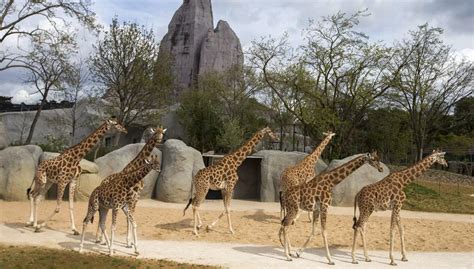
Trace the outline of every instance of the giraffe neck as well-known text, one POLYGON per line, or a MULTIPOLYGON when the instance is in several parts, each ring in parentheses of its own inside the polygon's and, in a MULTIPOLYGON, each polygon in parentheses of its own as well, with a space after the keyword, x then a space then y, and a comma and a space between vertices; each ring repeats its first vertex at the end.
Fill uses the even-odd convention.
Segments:
POLYGON ((403 185, 407 185, 408 184, 418 177, 424 172, 431 167, 431 166, 434 162, 434 159, 429 155, 417 163, 399 172, 402 175, 408 175, 406 176, 399 177, 403 185))
POLYGON ((145 164, 145 161, 151 154, 156 145, 159 143, 158 138, 158 134, 155 134, 150 138, 139 153, 122 171, 126 171, 129 172, 135 170, 139 168, 145 164))
POLYGON ((307 167, 313 169, 316 163, 319 159, 322 153, 325 148, 329 143, 332 137, 333 136, 326 136, 321 142, 315 150, 303 160, 303 162, 306 168, 307 167))
POLYGON ((255 147, 261 140, 264 136, 264 134, 260 132, 255 133, 252 138, 248 140, 245 144, 235 151, 226 156, 223 160, 224 162, 229 161, 235 164, 236 164, 237 167, 241 165, 248 155, 252 153, 255 147))
POLYGON ((335 175, 334 179, 331 181, 333 185, 337 185, 338 184, 342 181, 348 176, 363 165, 365 164, 366 160, 366 156, 362 155, 335 169, 328 172, 328 175, 335 175))
POLYGON ((152 166, 150 165, 145 165, 141 167, 140 168, 130 172, 121 171, 125 173, 127 173, 126 174, 123 179, 124 179, 124 183, 125 187, 129 189, 133 187, 141 180, 152 170, 152 166))
POLYGON ((105 124, 104 122, 101 126, 88 136, 80 142, 74 146, 66 150, 63 154, 64 155, 68 155, 72 156, 72 161, 78 162, 96 145, 105 134, 108 130, 106 122, 105 124))

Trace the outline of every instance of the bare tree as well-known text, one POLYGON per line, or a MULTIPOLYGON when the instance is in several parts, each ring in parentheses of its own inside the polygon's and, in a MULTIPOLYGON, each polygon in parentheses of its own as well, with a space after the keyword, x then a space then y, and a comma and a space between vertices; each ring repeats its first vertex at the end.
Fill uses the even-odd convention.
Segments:
POLYGON ((158 45, 155 39, 153 31, 137 24, 125 22, 121 26, 116 17, 103 37, 95 47, 95 53, 91 58, 91 69, 93 80, 99 84, 98 95, 103 96, 108 102, 109 112, 114 114, 127 126, 137 121, 148 117, 153 108, 159 108, 166 103, 167 98, 162 98, 167 96, 171 89, 172 79, 163 75, 170 74, 169 61, 158 61, 158 45))
POLYGON ((397 51, 377 43, 369 42, 367 36, 363 33, 354 31, 361 17, 366 16, 366 11, 360 11, 350 16, 340 12, 332 16, 326 17, 320 22, 310 21, 309 27, 304 32, 306 43, 295 51, 288 43, 286 35, 280 39, 264 38, 253 43, 249 53, 251 62, 260 71, 266 84, 280 99, 285 109, 295 117, 311 137, 317 137, 320 132, 328 128, 334 130, 337 134, 334 154, 340 155, 351 151, 350 146, 356 129, 369 108, 388 92, 392 81, 406 61, 394 62, 397 51))
POLYGON ((31 143, 36 125, 43 107, 47 103, 50 92, 64 90, 64 84, 72 69, 70 62, 70 57, 74 54, 75 42, 69 35, 62 35, 52 38, 49 36, 43 39, 41 35, 34 38, 33 48, 33 52, 26 56, 24 60, 28 67, 29 75, 25 82, 33 85, 36 92, 41 95, 40 103, 30 128, 28 136, 25 142, 27 144, 31 143))
POLYGON ((410 114, 410 125, 417 151, 417 159, 420 160, 423 156, 424 147, 438 130, 440 120, 452 111, 455 104, 462 98, 472 94, 473 78, 473 63, 464 59, 456 60, 450 47, 444 44, 441 38, 443 32, 442 28, 434 28, 426 24, 418 27, 416 31, 410 31, 410 39, 404 41, 399 45, 401 53, 397 59, 399 62, 408 57, 408 63, 404 66, 394 82, 392 92, 392 100, 410 114))
POLYGON ((6 0, 0 2, 0 71, 12 68, 30 68, 25 60, 25 56, 35 51, 21 46, 22 43, 29 44, 30 39, 36 39, 40 37, 63 35, 65 27, 69 24, 66 18, 74 18, 90 29, 94 29, 97 27, 95 23, 95 15, 90 9, 91 1, 87 0, 73 0, 23 1, 6 0), (15 51, 11 51, 7 46, 8 40, 15 40, 19 48, 15 51), (48 24, 38 24, 34 27, 29 26, 36 19, 46 20, 48 24))

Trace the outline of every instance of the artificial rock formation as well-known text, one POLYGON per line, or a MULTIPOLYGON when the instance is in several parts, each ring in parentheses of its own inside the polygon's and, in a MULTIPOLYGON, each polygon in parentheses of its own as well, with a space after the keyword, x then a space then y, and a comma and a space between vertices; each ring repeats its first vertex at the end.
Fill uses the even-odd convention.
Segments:
POLYGON ((176 96, 180 94, 182 90, 190 87, 196 82, 199 75, 205 72, 214 71, 220 72, 228 69, 233 66, 243 64, 243 54, 239 39, 229 26, 225 21, 220 21, 214 31, 212 8, 211 0, 184 0, 183 3, 175 13, 168 27, 168 31, 161 41, 160 52, 171 56, 173 60, 173 72, 176 79, 177 87, 176 96))

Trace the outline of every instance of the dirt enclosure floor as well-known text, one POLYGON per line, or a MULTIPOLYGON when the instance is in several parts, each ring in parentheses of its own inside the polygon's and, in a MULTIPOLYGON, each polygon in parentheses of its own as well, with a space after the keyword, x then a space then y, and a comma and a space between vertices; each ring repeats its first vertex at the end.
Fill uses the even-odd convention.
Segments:
MULTIPOLYGON (((279 228, 279 207, 277 203, 263 203, 247 201, 233 201, 232 212, 232 220, 235 231, 234 236, 228 232, 226 218, 222 218, 213 231, 209 232, 202 230, 199 237, 192 235, 192 210, 188 210, 183 218, 183 204, 171 204, 150 200, 143 200, 138 203, 136 216, 139 239, 198 241, 236 243, 279 246, 278 232, 279 228)), ((474 221, 473 215, 441 214, 401 211, 402 223, 405 229, 405 235, 406 247, 408 251, 474 251, 474 221)), ((353 235, 352 224, 352 208, 330 208, 328 219, 328 240, 331 248, 350 249, 353 235)), ((383 212, 371 217, 367 227, 368 248, 372 250, 388 250, 390 218, 390 212, 383 212)), ((12 202, 0 201, 0 223, 13 228, 23 227, 29 215, 29 202, 12 202)), ((310 232, 311 227, 306 213, 303 213, 295 225, 291 227, 290 234, 293 246, 301 246, 310 232)), ((64 201, 60 212, 45 228, 65 232, 70 232, 68 206, 68 202, 64 201)), ((201 216, 205 225, 210 223, 223 211, 222 201, 206 201, 201 210, 201 216)), ((86 213, 87 207, 87 202, 76 202, 74 211, 78 230, 82 231, 82 221, 86 213)), ((39 207, 39 216, 40 222, 55 209, 55 201, 42 201, 39 207)), ((120 212, 118 222, 118 234, 125 234, 126 226, 124 215, 120 212)), ((310 247, 323 247, 318 224, 317 235, 313 240, 310 247)), ((95 233, 97 222, 88 225, 87 232, 89 237, 95 233)), ((399 249, 399 237, 396 231, 396 249, 399 249)), ((110 232, 109 222, 111 218, 109 213, 107 228, 110 232)))

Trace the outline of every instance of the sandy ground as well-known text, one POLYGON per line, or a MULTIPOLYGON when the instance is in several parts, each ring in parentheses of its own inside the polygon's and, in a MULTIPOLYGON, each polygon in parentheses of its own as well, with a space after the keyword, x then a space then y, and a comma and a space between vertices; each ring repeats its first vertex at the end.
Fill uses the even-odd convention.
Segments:
MULTIPOLYGON (((157 240, 170 240, 204 242, 216 242, 280 246, 277 234, 279 229, 279 205, 275 203, 265 203, 233 200, 232 215, 233 224, 236 232, 233 236, 228 231, 225 218, 216 226, 214 231, 208 232, 202 231, 199 238, 192 235, 192 210, 188 210, 186 217, 182 216, 183 204, 164 203, 152 200, 143 200, 139 202, 136 217, 138 224, 138 234, 140 239, 157 240)), ((402 211, 402 222, 405 228, 407 251, 474 251, 474 215, 428 213, 402 211)), ((331 248, 349 249, 351 245, 353 232, 351 228, 353 208, 338 208, 330 208, 328 220, 328 239, 331 248)), ((390 212, 377 212, 370 220, 368 224, 368 248, 372 250, 388 250, 390 212)), ((29 202, 10 202, 0 201, 0 223, 8 227, 16 229, 22 229, 29 215, 29 202)), ((290 233, 292 244, 298 246, 302 244, 310 232, 310 224, 307 219, 306 214, 302 214, 298 222, 291 228, 290 233)), ((68 202, 64 202, 61 211, 48 225, 46 230, 69 232, 68 202)), ((201 213, 205 225, 214 220, 223 208, 222 201, 205 201, 201 213)), ((82 220, 86 214, 87 202, 76 202, 75 206, 76 224, 78 229, 82 230, 82 220)), ((45 201, 40 204, 39 217, 41 221, 55 209, 55 201, 45 201)), ((126 226, 123 214, 120 213, 118 221, 118 234, 124 234, 126 226)), ((319 248, 323 246, 318 228, 318 234, 313 240, 311 247, 319 248)), ((97 226, 88 224, 87 235, 92 236, 97 226)), ((397 234, 395 246, 398 250, 399 244, 397 234)), ((24 231, 33 231, 30 227, 24 231)))
MULTIPOLYGON (((360 265, 351 264, 350 252, 346 250, 332 249, 333 259, 336 265, 327 265, 322 249, 309 249, 301 258, 288 262, 284 260, 282 249, 275 246, 261 245, 197 242, 175 241, 141 240, 139 245, 140 251, 138 258, 147 258, 164 259, 188 263, 214 265, 232 268, 311 268, 317 267, 322 268, 392 268, 388 263, 387 252, 379 251, 370 251, 372 262, 368 263, 363 262, 361 252, 357 255, 360 265)), ((41 233, 33 233, 24 227, 12 228, 0 223, 0 243, 12 245, 23 245, 46 246, 50 248, 61 248, 77 250, 79 244, 77 237, 62 231, 47 230, 41 233)), ((448 268, 473 268, 473 252, 454 253, 450 252, 408 252, 408 262, 399 262, 400 254, 396 252, 395 256, 400 268, 448 268)), ((88 236, 84 246, 86 251, 104 254, 108 251, 105 246, 98 245, 92 242, 93 238, 88 236)), ((124 247, 124 237, 119 236, 115 245, 116 255, 130 255, 133 251, 124 247)))

